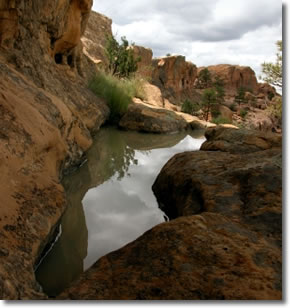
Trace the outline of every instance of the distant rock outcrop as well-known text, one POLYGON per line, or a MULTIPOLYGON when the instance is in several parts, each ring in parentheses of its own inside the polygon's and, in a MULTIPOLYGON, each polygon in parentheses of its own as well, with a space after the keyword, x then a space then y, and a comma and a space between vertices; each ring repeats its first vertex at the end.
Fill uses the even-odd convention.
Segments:
MULTIPOLYGON (((238 89, 242 87, 249 91, 249 90, 255 94, 257 94, 259 89, 257 79, 254 71, 250 67, 244 66, 225 64, 221 64, 217 65, 212 65, 207 67, 211 74, 213 81, 215 76, 217 76, 224 81, 226 93, 230 96, 236 96, 238 89)), ((203 68, 205 67, 199 67, 198 72, 203 68)))
POLYGON ((186 61, 184 56, 168 56, 168 57, 153 59, 152 64, 153 68, 152 77, 152 83, 160 88, 164 97, 168 99, 172 104, 180 105, 183 99, 187 97, 191 97, 194 86, 194 84, 197 74, 197 67, 192 63, 186 61))
POLYGON ((138 59, 139 57, 140 61, 138 63, 138 73, 140 76, 149 80, 151 80, 152 74, 152 59, 153 53, 151 49, 150 48, 146 48, 141 46, 133 45, 132 47, 133 49, 135 58, 138 59))

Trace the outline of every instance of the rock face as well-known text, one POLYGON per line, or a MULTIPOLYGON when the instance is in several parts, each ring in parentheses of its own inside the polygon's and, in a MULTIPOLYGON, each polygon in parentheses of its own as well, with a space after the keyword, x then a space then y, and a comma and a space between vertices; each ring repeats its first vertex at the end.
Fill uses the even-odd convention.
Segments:
POLYGON ((133 46, 132 46, 134 53, 135 58, 139 58, 142 60, 138 62, 138 67, 137 71, 140 76, 146 78, 150 80, 152 76, 152 59, 153 53, 151 49, 140 46, 135 45, 133 46))
MULTIPOLYGON (((237 91, 240 87, 244 87, 246 89, 251 90, 254 94, 258 93, 259 86, 254 71, 249 67, 235 65, 223 64, 215 65, 207 67, 213 77, 218 76, 224 81, 227 94, 232 96, 236 95, 237 91)), ((199 71, 204 68, 198 68, 199 71)))
POLYGON ((91 7, 92 1, 49 0, 51 1, 0 1, 0 150, 1 160, 0 215, 0 299, 28 299, 45 298, 34 276, 34 268, 44 247, 50 240, 56 225, 66 207, 66 203, 63 187, 59 184, 62 173, 82 161, 84 152, 88 149, 92 142, 91 134, 97 131, 107 118, 109 112, 105 103, 96 97, 87 89, 87 79, 91 72, 84 69, 88 60, 82 55, 80 47, 80 36, 84 31, 91 7))
POLYGON ((134 130, 143 132, 158 133, 170 133, 185 130, 188 126, 187 122, 180 116, 174 112, 169 110, 156 108, 152 108, 140 102, 136 101, 137 102, 130 104, 128 110, 125 114, 121 119, 119 123, 120 127, 127 130, 134 130))
POLYGON ((105 53, 106 42, 108 37, 112 36, 112 20, 109 18, 103 15, 93 11, 91 11, 87 26, 85 30, 84 34, 81 40, 82 41, 84 54, 90 58, 94 63, 98 64, 102 64, 105 69, 108 65, 108 61, 107 57, 105 53))
POLYGON ((153 59, 152 64, 153 68, 152 77, 152 83, 160 88, 165 98, 167 98, 171 103, 179 105, 184 98, 192 96, 192 91, 197 74, 197 67, 192 63, 186 61, 184 56, 170 56, 165 58, 153 59))

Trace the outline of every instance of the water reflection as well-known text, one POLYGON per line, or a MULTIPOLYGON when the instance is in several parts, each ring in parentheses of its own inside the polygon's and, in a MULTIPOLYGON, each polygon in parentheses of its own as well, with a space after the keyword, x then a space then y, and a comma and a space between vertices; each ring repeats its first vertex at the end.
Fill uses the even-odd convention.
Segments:
POLYGON ((191 150, 197 150, 204 140, 202 131, 192 136, 184 134, 164 135, 140 134, 142 133, 120 131, 112 128, 104 128, 96 136, 94 144, 88 153, 88 162, 72 175, 65 178, 63 182, 66 190, 69 205, 62 220, 62 235, 39 267, 36 273, 37 279, 43 287, 45 292, 52 296, 56 295, 74 279, 95 262, 100 257, 129 243, 157 224, 164 221, 164 213, 159 209, 151 188, 154 181, 160 170, 167 160, 176 153, 191 150))

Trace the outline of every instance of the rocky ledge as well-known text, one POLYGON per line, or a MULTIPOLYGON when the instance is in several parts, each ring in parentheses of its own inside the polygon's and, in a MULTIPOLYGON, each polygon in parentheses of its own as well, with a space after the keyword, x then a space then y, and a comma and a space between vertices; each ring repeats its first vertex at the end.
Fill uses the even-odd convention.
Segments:
POLYGON ((59 299, 144 299, 183 300, 206 299, 277 300, 282 298, 281 237, 282 217, 281 210, 282 184, 281 137, 262 136, 258 133, 221 127, 208 128, 206 135, 209 140, 204 143, 203 148, 207 147, 207 151, 187 152, 175 155, 163 168, 153 186, 160 206, 172 220, 155 227, 130 244, 101 258, 70 287, 60 295, 59 299), (233 149, 238 139, 241 144, 237 154, 224 144, 232 143, 233 149), (250 145, 256 145, 255 149, 250 147, 245 140, 251 140, 250 145), (268 146, 261 145, 261 137, 268 146), (213 142, 216 137, 218 144, 213 142))

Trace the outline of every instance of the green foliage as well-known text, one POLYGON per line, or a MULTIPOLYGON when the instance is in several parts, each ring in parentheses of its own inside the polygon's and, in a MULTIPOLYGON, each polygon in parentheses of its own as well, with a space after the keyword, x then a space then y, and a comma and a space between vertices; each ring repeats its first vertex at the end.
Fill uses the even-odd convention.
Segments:
POLYGON ((215 90, 213 89, 207 89, 203 92, 202 99, 202 108, 205 114, 205 118, 207 122, 208 120, 209 112, 212 110, 217 103, 217 94, 215 90))
POLYGON ((239 113, 242 118, 245 118, 248 112, 247 110, 243 109, 241 109, 239 113))
POLYGON ((102 97, 108 103, 110 110, 110 117, 109 122, 116 123, 127 110, 128 106, 131 102, 133 97, 135 96, 138 91, 132 81, 127 79, 121 80, 114 76, 99 72, 93 79, 89 84, 89 88, 98 96, 102 97))
POLYGON ((282 98, 280 97, 276 99, 275 98, 275 103, 272 104, 268 106, 267 111, 267 112, 270 116, 276 120, 279 125, 282 125, 282 105, 283 107, 282 98))
POLYGON ((202 89, 209 88, 212 84, 212 79, 210 71, 209 72, 208 68, 205 68, 200 71, 198 75, 198 87, 202 89))
POLYGON ((216 91, 217 95, 217 99, 220 104, 223 100, 225 95, 224 82, 219 76, 216 76, 214 81, 213 84, 214 87, 216 91))
POLYGON ((267 98, 271 101, 274 97, 276 95, 272 92, 269 92, 267 96, 269 97, 267 98))
POLYGON ((168 57, 172 55, 169 53, 166 54, 167 58, 168 57))
POLYGON ((235 102, 237 102, 240 106, 240 104, 245 102, 245 95, 246 89, 243 87, 239 87, 238 90, 237 95, 235 97, 235 102))
POLYGON ((269 62, 265 62, 261 64, 262 68, 262 73, 264 74, 263 79, 266 82, 278 87, 282 88, 282 48, 283 50, 282 41, 280 40, 276 42, 276 43, 278 50, 276 54, 276 62, 274 63, 269 62))
POLYGON ((129 43, 126 37, 121 37, 122 44, 118 43, 114 36, 107 36, 106 52, 109 62, 109 68, 112 75, 115 75, 121 78, 123 77, 128 78, 132 73, 136 72, 138 67, 137 64, 141 59, 140 57, 135 60, 133 49, 129 47, 129 43))
POLYGON ((231 121, 227 119, 222 117, 223 116, 219 116, 214 118, 213 117, 212 122, 218 125, 221 124, 231 124, 231 121))
POLYGON ((191 115, 195 112, 196 112, 201 109, 200 108, 198 104, 196 103, 191 102, 190 100, 186 99, 183 103, 181 107, 181 111, 185 113, 191 114, 191 115))

